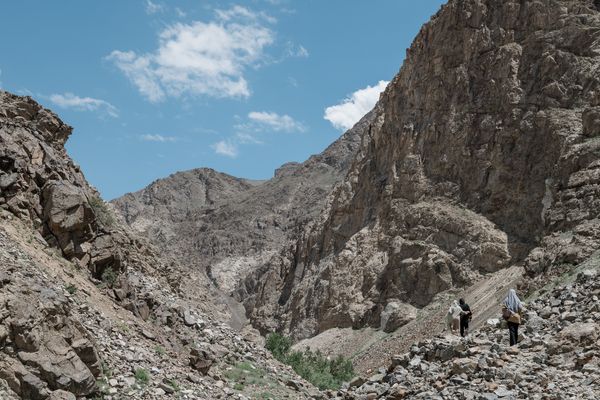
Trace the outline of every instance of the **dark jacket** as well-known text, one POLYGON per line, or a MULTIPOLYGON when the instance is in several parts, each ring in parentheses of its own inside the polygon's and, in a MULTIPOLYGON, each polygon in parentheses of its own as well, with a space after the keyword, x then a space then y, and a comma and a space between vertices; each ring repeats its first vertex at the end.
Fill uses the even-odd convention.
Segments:
POLYGON ((461 315, 461 319, 464 320, 464 319, 469 320, 472 318, 472 313, 470 307, 467 303, 465 303, 460 305, 461 309, 462 307, 463 312, 461 315))

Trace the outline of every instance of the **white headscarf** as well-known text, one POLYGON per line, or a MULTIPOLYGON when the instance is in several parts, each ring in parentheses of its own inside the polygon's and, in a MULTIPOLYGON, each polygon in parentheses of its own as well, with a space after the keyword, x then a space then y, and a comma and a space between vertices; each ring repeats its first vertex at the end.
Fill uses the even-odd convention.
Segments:
POLYGON ((454 318, 459 318, 460 315, 462 311, 462 309, 459 304, 458 301, 455 300, 449 310, 449 314, 450 312, 454 318))
POLYGON ((519 308, 520 310, 522 308, 522 304, 516 293, 515 289, 510 289, 507 296, 504 301, 504 305, 511 311, 515 313, 519 312, 519 308))

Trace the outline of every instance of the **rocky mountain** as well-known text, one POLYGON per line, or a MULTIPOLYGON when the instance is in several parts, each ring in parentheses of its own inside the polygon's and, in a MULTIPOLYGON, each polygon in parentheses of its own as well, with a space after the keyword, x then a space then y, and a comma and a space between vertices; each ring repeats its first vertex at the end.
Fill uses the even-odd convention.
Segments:
POLYGON ((250 181, 236 178, 211 170, 203 169, 181 172, 155 182, 139 192, 125 195, 111 202, 130 226, 147 237, 165 253, 173 256, 183 264, 200 273, 206 272, 219 289, 227 293, 233 290, 238 282, 281 250, 288 243, 289 239, 297 236, 299 228, 318 215, 326 197, 336 182, 340 181, 346 172, 359 146, 364 131, 376 113, 372 112, 320 154, 313 156, 303 163, 289 163, 276 170, 274 178, 266 181, 250 181))
POLYGON ((237 295, 244 303, 253 324, 264 332, 275 330, 289 332, 297 338, 310 337, 332 328, 373 326, 393 330, 407 323, 448 290, 469 286, 512 265, 523 265, 530 277, 554 275, 579 263, 600 247, 600 221, 597 213, 600 119, 600 15, 598 2, 590 0, 547 0, 533 1, 451 0, 422 28, 409 50, 400 72, 387 87, 363 137, 362 144, 343 182, 329 195, 323 212, 303 231, 295 243, 255 271, 238 288, 237 295))
POLYGON ((67 155, 63 146, 72 130, 54 114, 43 108, 30 98, 15 96, 0 90, 0 399, 46 399, 105 398, 157 399, 176 395, 188 399, 224 398, 234 396, 241 399, 265 393, 272 397, 312 398, 321 396, 311 385, 298 378, 293 372, 270 357, 251 330, 238 334, 222 323, 207 292, 200 286, 188 293, 180 289, 185 270, 173 261, 159 257, 155 248, 118 221, 109 207, 88 184, 79 169, 67 155), (252 370, 253 384, 244 386, 244 375, 252 370))
POLYGON ((390 399, 415 398, 507 399, 512 398, 598 398, 600 394, 599 302, 600 80, 600 4, 595 0, 451 0, 419 31, 402 67, 371 112, 322 153, 304 162, 283 165, 269 181, 248 181, 207 169, 181 172, 106 204, 63 149, 72 129, 31 99, 0 92, 0 399, 131 398, 135 399, 280 398, 390 399), (329 355, 343 354, 352 358, 359 376, 339 391, 320 392, 268 355, 256 330, 243 324, 244 314, 260 332, 282 331, 329 355), (494 316, 507 288, 516 286, 526 302, 526 322, 518 348, 508 348, 501 323, 494 316), (476 311, 472 334, 463 340, 440 333, 449 300, 463 295, 476 311), (223 306, 234 316, 236 331, 224 323, 223 306), (245 305, 240 316, 230 294, 245 305), (389 368, 376 368, 395 353, 389 368))

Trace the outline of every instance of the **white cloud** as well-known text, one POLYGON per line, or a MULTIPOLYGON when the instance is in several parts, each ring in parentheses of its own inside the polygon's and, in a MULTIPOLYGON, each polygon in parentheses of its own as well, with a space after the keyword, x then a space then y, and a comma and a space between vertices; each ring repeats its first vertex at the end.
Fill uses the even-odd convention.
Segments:
POLYGON ((245 75, 246 69, 261 65, 266 57, 264 50, 274 42, 274 32, 262 22, 269 21, 267 17, 240 6, 236 6, 228 10, 218 10, 216 20, 209 22, 196 21, 190 24, 177 23, 164 29, 159 35, 158 47, 153 53, 139 54, 132 51, 114 51, 106 58, 115 64, 133 83, 146 98, 154 103, 163 100, 168 96, 177 97, 188 95, 203 95, 220 98, 242 98, 250 96, 250 90, 245 75))
POLYGON ((139 136, 141 137, 139 138, 144 141, 159 142, 164 143, 169 142, 173 142, 177 141, 177 137, 168 136, 164 136, 157 134, 147 134, 139 136))
POLYGON ((222 140, 216 143, 211 146, 215 152, 217 154, 225 156, 232 158, 236 158, 238 154, 237 146, 229 141, 222 140))
POLYGON ((380 81, 376 86, 367 86, 366 88, 358 90, 353 93, 340 104, 326 108, 324 118, 332 123, 335 128, 344 131, 351 128, 357 122, 368 112, 374 107, 379 98, 380 93, 387 87, 388 81, 380 81))
POLYGON ((305 58, 309 57, 309 53, 308 51, 304 46, 300 45, 296 45, 292 42, 287 42, 286 47, 286 56, 290 57, 294 57, 305 58))
POLYGON ((227 10, 216 10, 216 14, 218 18, 223 21, 242 20, 244 19, 252 21, 260 20, 261 19, 271 23, 277 22, 277 19, 263 12, 256 13, 243 6, 236 5, 231 8, 227 10))
POLYGON ((248 127, 254 130, 259 131, 270 130, 278 132, 301 132, 306 130, 303 124, 295 120, 288 115, 282 115, 272 112, 251 112, 247 115, 252 124, 246 124, 237 127, 248 127))
POLYGON ((163 4, 159 3, 155 3, 150 0, 146 0, 146 13, 149 14, 153 14, 157 13, 162 12, 165 10, 165 6, 163 4))
POLYGON ((263 144, 264 142, 258 139, 253 135, 250 134, 246 132, 238 132, 235 137, 236 137, 237 141, 242 144, 263 144))
POLYGON ((100 111, 112 117, 118 117, 118 109, 106 101, 89 97, 81 97, 77 96, 72 93, 65 93, 63 94, 52 94, 49 98, 51 102, 59 107, 66 109, 73 109, 79 111, 100 111))

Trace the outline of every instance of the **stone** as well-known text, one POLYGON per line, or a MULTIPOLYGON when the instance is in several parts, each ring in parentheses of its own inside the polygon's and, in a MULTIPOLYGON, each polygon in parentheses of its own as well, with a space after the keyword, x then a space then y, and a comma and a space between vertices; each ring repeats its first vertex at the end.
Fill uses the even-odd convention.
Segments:
POLYGON ((367 380, 360 376, 355 376, 349 383, 349 387, 351 388, 355 387, 359 387, 363 385, 363 384, 367 382, 367 380))
POLYGON ((193 326, 196 324, 196 320, 191 313, 191 311, 189 310, 185 310, 183 315, 184 323, 188 326, 193 326))
POLYGON ((392 332, 402 326, 405 325, 413 320, 417 317, 417 309, 411 305, 402 303, 398 301, 390 301, 386 306, 384 310, 381 314, 381 321, 380 325, 382 330, 385 332, 392 332))
POLYGON ((191 367, 200 372, 204 375, 206 375, 210 369, 214 361, 212 356, 207 351, 193 348, 195 349, 191 350, 189 363, 191 367))
POLYGON ((151 340, 155 340, 156 339, 156 335, 150 331, 146 329, 143 329, 142 332, 141 332, 144 337, 151 340))
POLYGON ((463 358, 461 359, 455 359, 452 363, 452 372, 455 374, 463 374, 461 373, 471 374, 476 371, 478 367, 478 363, 474 360, 467 358, 463 358))
POLYGON ((76 396, 70 392, 69 392, 62 390, 57 390, 52 392, 48 398, 48 400, 76 400, 76 396))
POLYGON ((566 327, 560 332, 560 336, 564 339, 571 342, 575 342, 592 343, 598 338, 598 328, 597 324, 593 323, 575 323, 566 327))
POLYGON ((162 382, 160 383, 159 384, 159 388, 162 389, 165 393, 170 394, 171 394, 175 393, 175 389, 170 385, 168 383, 162 382))

